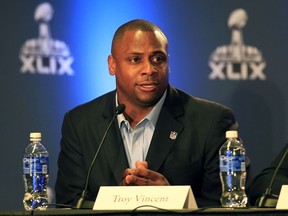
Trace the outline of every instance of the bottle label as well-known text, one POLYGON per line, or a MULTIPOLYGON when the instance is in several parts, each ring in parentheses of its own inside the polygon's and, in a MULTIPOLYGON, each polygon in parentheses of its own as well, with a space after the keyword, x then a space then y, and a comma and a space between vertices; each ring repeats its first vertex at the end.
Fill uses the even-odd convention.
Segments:
POLYGON ((241 154, 237 156, 238 155, 232 155, 226 154, 228 155, 221 155, 220 158, 220 172, 227 172, 242 171, 246 171, 245 160, 245 154, 241 154))
POLYGON ((48 157, 24 157, 23 160, 23 173, 26 174, 31 174, 29 175, 38 174, 47 174, 49 173, 48 166, 48 157))

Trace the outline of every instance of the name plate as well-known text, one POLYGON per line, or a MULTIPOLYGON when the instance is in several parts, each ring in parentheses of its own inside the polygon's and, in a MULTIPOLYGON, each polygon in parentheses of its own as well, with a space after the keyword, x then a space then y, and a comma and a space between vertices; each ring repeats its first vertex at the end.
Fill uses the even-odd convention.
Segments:
POLYGON ((288 209, 288 185, 282 185, 280 193, 277 204, 276 209, 288 209))
POLYGON ((190 186, 102 186, 99 191, 95 202, 92 210, 145 210, 150 209, 157 210, 157 208, 165 209, 169 210, 188 209, 197 209, 197 205, 193 194, 190 186))

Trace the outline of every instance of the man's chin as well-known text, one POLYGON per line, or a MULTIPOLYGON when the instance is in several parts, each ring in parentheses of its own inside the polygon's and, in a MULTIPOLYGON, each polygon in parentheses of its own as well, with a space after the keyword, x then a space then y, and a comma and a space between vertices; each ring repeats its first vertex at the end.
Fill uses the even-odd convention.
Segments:
POLYGON ((156 105, 157 103, 161 98, 161 95, 160 97, 156 97, 150 98, 152 97, 147 98, 149 97, 143 98, 143 97, 138 100, 142 107, 148 107, 146 108, 151 107, 152 107, 156 105))

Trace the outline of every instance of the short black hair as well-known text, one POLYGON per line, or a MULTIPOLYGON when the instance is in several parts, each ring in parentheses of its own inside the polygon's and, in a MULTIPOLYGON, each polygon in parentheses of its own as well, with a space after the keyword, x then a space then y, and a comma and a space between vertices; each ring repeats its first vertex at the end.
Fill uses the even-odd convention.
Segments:
POLYGON ((123 36, 125 32, 130 31, 138 30, 143 31, 151 31, 153 32, 158 31, 163 37, 167 42, 168 45, 168 41, 166 36, 162 30, 156 25, 155 24, 148 21, 139 19, 135 19, 121 25, 116 31, 113 37, 111 51, 112 54, 113 52, 113 48, 116 40, 117 40, 123 36))

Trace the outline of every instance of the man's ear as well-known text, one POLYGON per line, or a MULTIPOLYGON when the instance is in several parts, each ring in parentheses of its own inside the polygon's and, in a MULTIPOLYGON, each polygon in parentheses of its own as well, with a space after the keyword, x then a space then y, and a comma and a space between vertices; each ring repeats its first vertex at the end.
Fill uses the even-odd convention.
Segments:
POLYGON ((116 62, 115 61, 114 57, 111 55, 109 55, 108 58, 108 66, 110 75, 113 75, 111 76, 115 75, 116 62))

